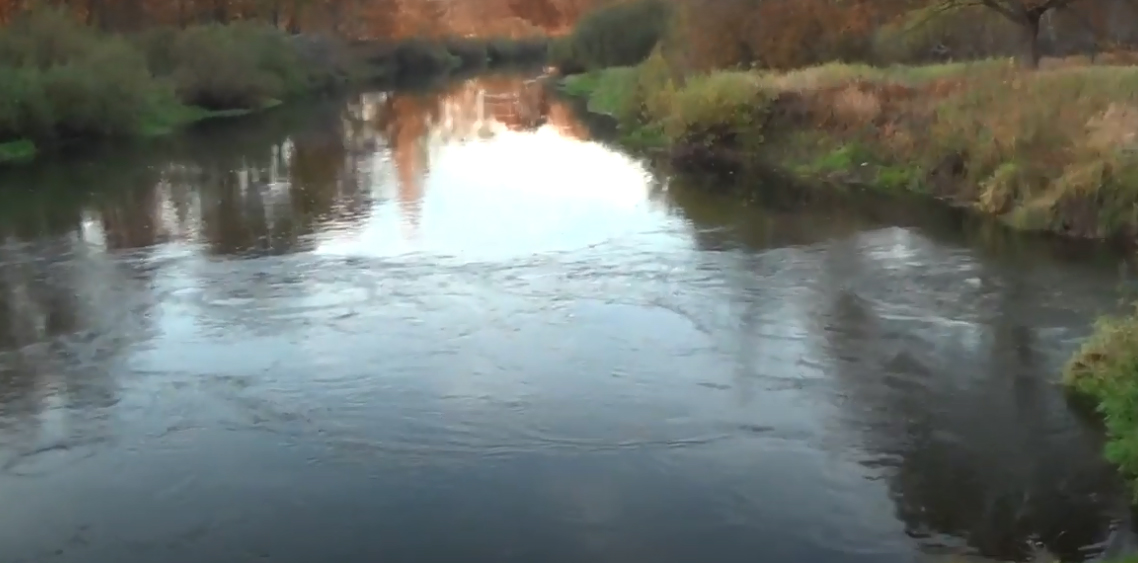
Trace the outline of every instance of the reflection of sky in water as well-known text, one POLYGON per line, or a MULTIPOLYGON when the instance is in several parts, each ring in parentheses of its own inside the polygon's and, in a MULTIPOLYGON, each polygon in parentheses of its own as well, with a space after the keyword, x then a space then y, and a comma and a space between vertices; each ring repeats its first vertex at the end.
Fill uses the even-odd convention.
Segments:
MULTIPOLYGON (((326 232, 315 253, 327 255, 378 256, 420 252, 457 256, 469 259, 495 259, 543 252, 578 249, 622 237, 651 235, 651 227, 660 225, 660 213, 652 209, 647 194, 650 179, 646 170, 628 157, 597 144, 560 136, 551 126, 531 132, 504 131, 491 138, 443 145, 433 154, 423 186, 419 226, 409 241, 398 204, 380 205, 366 224, 349 232, 326 232)), ((377 187, 391 201, 398 200, 397 185, 390 180, 377 187)), ((658 242, 681 243, 676 237, 661 237, 658 242)), ((392 166, 392 160, 385 159, 381 165, 392 166)))

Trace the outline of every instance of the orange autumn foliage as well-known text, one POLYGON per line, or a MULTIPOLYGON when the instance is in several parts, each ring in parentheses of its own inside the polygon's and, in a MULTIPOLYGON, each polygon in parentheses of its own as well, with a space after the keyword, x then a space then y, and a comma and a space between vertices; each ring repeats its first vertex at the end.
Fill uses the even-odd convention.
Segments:
POLYGON ((250 20, 264 21, 294 32, 322 32, 360 39, 447 35, 513 36, 560 32, 570 28, 581 15, 597 7, 607 0, 479 0, 475 2, 457 2, 449 0, 0 0, 0 25, 10 22, 14 15, 42 3, 65 7, 85 23, 113 31, 137 31, 157 26, 186 26, 199 23, 250 20))

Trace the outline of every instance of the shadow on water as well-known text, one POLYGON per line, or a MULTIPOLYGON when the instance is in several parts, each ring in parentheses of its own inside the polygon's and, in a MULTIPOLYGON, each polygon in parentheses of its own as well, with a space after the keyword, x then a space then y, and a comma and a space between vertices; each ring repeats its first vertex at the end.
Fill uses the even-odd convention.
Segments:
POLYGON ((1058 368, 1098 314, 1117 307, 1120 259, 1098 248, 1020 236, 926 203, 865 196, 787 203, 773 194, 745 201, 703 178, 669 177, 590 139, 612 133, 526 76, 494 75, 289 107, 240 121, 205 124, 181 136, 131 147, 104 147, 15 170, 0 180, 0 501, 22 509, 0 513, 0 560, 129 563, 133 561, 372 561, 381 555, 400 559, 558 561, 911 561, 920 554, 963 553, 1026 561, 1038 545, 1070 562, 1091 558, 1130 520, 1119 482, 1099 455, 1102 437, 1092 422, 1072 412, 1054 381, 1058 368))
POLYGON ((1113 471, 1101 462, 1102 430, 1083 404, 1074 408, 1056 386, 1057 370, 1086 326, 1078 309, 1106 312, 1116 308, 1100 278, 1115 266, 1125 279, 1130 267, 1114 250, 1085 242, 1056 241, 1014 232, 995 223, 923 200, 863 194, 807 206, 780 198, 778 189, 742 205, 734 192, 709 196, 706 177, 678 177, 667 193, 672 206, 690 221, 699 247, 712 251, 749 253, 792 248, 817 249, 819 262, 810 290, 815 328, 830 359, 826 370, 840 385, 843 404, 856 405, 842 416, 848 426, 864 432, 868 466, 882 469, 905 532, 934 552, 966 550, 1004 560, 1030 560, 1042 549, 1067 561, 1080 560, 1115 544, 1134 546, 1132 519, 1113 471), (1067 326, 1078 327, 1070 337, 1054 338, 1067 326), (1106 529, 1115 530, 1100 544, 1106 529), (1066 300, 1084 301, 1072 307, 1066 300))

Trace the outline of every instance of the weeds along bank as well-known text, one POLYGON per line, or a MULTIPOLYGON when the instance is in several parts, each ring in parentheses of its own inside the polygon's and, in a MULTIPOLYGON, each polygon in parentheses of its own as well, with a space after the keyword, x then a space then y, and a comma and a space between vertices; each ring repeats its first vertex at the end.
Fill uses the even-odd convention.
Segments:
MULTIPOLYGON (((588 98, 591 109, 616 116, 629 143, 665 149, 680 163, 695 166, 720 166, 757 161, 808 181, 839 181, 881 188, 919 191, 991 215, 1016 228, 1084 238, 1138 238, 1138 191, 1128 188, 1138 180, 1138 70, 1121 55, 1101 55, 1093 65, 1087 55, 1044 58, 1040 70, 1026 70, 1010 58, 993 56, 957 64, 896 64, 927 59, 930 44, 977 45, 966 54, 979 56, 1014 52, 1021 33, 995 11, 982 8, 940 11, 932 22, 925 7, 944 3, 886 0, 856 3, 725 0, 710 4, 696 0, 636 0, 601 9, 582 19, 572 35, 553 49, 553 59, 570 75, 563 83, 568 92, 588 98), (838 59, 865 63, 824 62, 838 59)), ((1064 41, 1050 41, 1053 54, 1070 50, 1064 41)))
POLYGON ((832 64, 785 72, 717 71, 675 80, 659 50, 640 66, 606 69, 566 79, 565 90, 587 98, 590 109, 617 117, 628 143, 666 149, 678 163, 693 166, 739 165, 751 161, 778 168, 805 181, 838 181, 882 189, 919 191, 995 216, 1014 227, 1088 238, 1138 237, 1138 68, 1126 66, 1091 66, 1069 61, 1051 61, 1052 68, 1025 72, 1007 60, 925 66, 878 68, 860 65, 832 64))
POLYGON ((545 41, 448 40, 431 43, 411 40, 393 44, 371 43, 346 44, 326 37, 289 34, 271 25, 251 22, 197 25, 186 28, 156 28, 129 35, 107 33, 85 25, 62 10, 41 9, 23 14, 0 30, 0 163, 31 159, 40 150, 69 142, 101 138, 157 135, 202 119, 246 114, 306 95, 331 91, 350 83, 381 78, 399 79, 415 73, 444 73, 459 67, 544 59, 545 41))

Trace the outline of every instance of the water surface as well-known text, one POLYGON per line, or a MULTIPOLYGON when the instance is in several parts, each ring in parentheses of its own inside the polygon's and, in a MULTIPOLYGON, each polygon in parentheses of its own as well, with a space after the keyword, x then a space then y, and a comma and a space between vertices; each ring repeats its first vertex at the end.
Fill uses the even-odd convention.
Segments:
POLYGON ((1040 545, 1073 561, 1092 557, 1130 523, 1116 478, 1100 458, 1101 436, 1092 421, 1071 409, 1055 382, 1059 368, 1097 315, 1116 308, 1123 274, 1109 255, 1021 238, 917 205, 875 200, 791 208, 709 194, 699 179, 667 178, 650 165, 594 140, 569 106, 519 78, 484 77, 425 93, 372 93, 215 125, 154 145, 100 149, 4 175, 0 217, 0 520, 0 561, 105 563, 461 561, 632 562, 903 562, 954 552, 1023 560, 1040 545))

